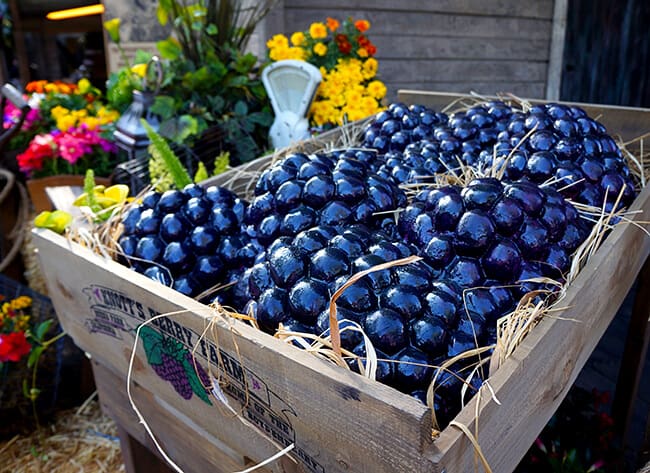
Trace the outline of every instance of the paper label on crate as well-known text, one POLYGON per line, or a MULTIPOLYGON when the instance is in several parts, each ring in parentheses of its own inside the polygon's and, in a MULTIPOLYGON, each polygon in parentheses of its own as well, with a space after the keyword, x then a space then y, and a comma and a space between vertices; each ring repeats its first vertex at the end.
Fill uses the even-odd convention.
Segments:
POLYGON ((294 409, 270 389, 263 379, 242 364, 238 358, 228 353, 210 341, 170 317, 159 317, 159 312, 127 294, 102 285, 90 285, 82 290, 89 300, 90 316, 84 322, 89 333, 115 338, 130 343, 138 335, 150 366, 158 376, 172 385, 179 395, 188 400, 195 396, 210 405, 223 404, 225 395, 237 402, 231 406, 252 425, 284 448, 295 443, 292 455, 298 458, 312 473, 324 473, 324 467, 302 448, 291 421, 299 417, 294 409))

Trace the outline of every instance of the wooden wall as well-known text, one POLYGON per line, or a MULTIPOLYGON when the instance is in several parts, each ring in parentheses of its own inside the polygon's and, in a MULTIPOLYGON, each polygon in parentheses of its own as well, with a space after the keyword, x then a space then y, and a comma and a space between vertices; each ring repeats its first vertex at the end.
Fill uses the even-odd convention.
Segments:
MULTIPOLYGON (((389 100, 394 100, 398 89, 418 89, 432 91, 494 93, 509 92, 522 97, 539 98, 553 98, 558 94, 567 0, 534 0, 525 2, 520 0, 278 0, 277 6, 259 26, 249 45, 250 50, 262 58, 266 53, 265 42, 274 34, 306 30, 313 21, 324 21, 329 15, 341 20, 349 16, 368 19, 372 24, 368 36, 378 47, 379 72, 389 89, 389 100), (554 69, 552 57, 560 58, 554 69)), ((122 18, 124 39, 128 41, 154 41, 160 39, 161 29, 150 27, 155 18, 151 10, 147 12, 133 8, 132 0, 112 0, 104 2, 107 8, 106 19, 118 16, 122 18), (148 27, 132 28, 133 24, 148 27)))
POLYGON ((554 13, 554 0, 536 0, 525 2, 518 0, 282 0, 274 16, 266 21, 265 33, 287 33, 308 28, 311 22, 324 21, 327 16, 343 19, 348 16, 368 19, 371 23, 369 37, 378 47, 379 73, 389 88, 389 99, 394 99, 397 89, 416 89, 457 92, 475 92, 489 94, 509 92, 525 97, 541 98, 546 97, 554 13))

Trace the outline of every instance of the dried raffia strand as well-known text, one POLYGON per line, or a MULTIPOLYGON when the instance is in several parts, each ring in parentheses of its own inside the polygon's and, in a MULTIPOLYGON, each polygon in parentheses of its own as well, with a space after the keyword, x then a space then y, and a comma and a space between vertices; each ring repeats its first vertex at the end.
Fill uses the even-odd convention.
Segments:
POLYGON ((422 260, 422 258, 417 256, 412 256, 400 259, 389 262, 376 265, 366 270, 361 271, 351 276, 346 283, 342 286, 331 296, 329 310, 329 318, 332 347, 336 355, 342 357, 341 349, 340 332, 337 316, 336 301, 341 294, 350 286, 363 277, 371 273, 391 268, 396 266, 407 265, 422 260))

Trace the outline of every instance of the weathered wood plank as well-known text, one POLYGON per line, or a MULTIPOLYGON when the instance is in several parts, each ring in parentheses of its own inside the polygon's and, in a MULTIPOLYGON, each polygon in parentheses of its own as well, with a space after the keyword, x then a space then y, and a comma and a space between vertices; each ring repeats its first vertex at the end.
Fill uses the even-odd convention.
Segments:
MULTIPOLYGON (((178 416, 178 412, 155 395, 138 385, 134 385, 132 389, 133 400, 152 430, 156 433, 157 439, 167 454, 188 473, 192 472, 209 471, 228 473, 245 468, 244 455, 239 455, 201 428, 188 422, 184 415, 178 416), (197 466, 204 467, 200 471, 197 466)), ((120 428, 120 440, 127 469, 134 473, 149 471, 173 472, 159 453, 143 425, 139 423, 138 418, 132 408, 124 387, 125 383, 124 377, 116 374, 98 362, 93 361, 93 370, 102 410, 114 420, 120 428), (160 464, 154 466, 155 460, 147 458, 140 449, 145 446, 160 464), (143 469, 148 464, 149 468, 143 469)))
MULTIPOLYGON (((333 16, 331 12, 335 11, 340 16, 348 9, 367 9, 390 10, 400 13, 404 11, 415 12, 436 12, 453 13, 465 15, 505 16, 531 18, 551 18, 553 9, 553 0, 537 0, 533 2, 522 2, 518 0, 492 0, 488 2, 484 0, 436 0, 435 2, 418 0, 403 0, 399 2, 392 0, 358 0, 354 1, 338 0, 330 0, 324 8, 329 11, 329 16, 333 16)), ((285 4, 287 8, 314 9, 314 0, 287 0, 285 4)))
POLYGON ((380 61, 380 74, 398 81, 405 78, 421 80, 433 80, 441 82, 452 82, 460 80, 468 81, 501 82, 519 82, 523 81, 538 82, 546 80, 546 64, 542 62, 461 60, 448 60, 444 59, 403 61, 387 59, 380 61))
MULTIPOLYGON (((503 82, 499 81, 489 82, 480 81, 474 82, 463 80, 447 82, 442 82, 435 80, 431 80, 427 82, 422 81, 410 83, 404 82, 391 83, 391 86, 395 92, 391 97, 398 97, 398 91, 403 90, 436 90, 466 94, 475 93, 487 95, 503 94, 508 93, 521 97, 536 98, 543 98, 545 87, 545 82, 519 82, 509 81, 503 82)), ((443 108, 447 104, 440 104, 439 109, 443 108)))
POLYGON ((566 33, 568 4, 568 0, 555 0, 552 31, 550 43, 548 75, 546 95, 546 99, 551 100, 559 100, 560 96, 560 91, 564 61, 564 49, 566 33))
MULTIPOLYGON (((404 11, 394 12, 371 9, 346 11, 336 16, 352 16, 356 18, 364 18, 370 21, 371 29, 369 33, 370 39, 375 35, 391 35, 396 37, 403 34, 425 36, 430 35, 454 37, 491 38, 549 39, 552 25, 550 19, 537 19, 488 16, 465 16, 459 15, 404 11)), ((323 10, 316 9, 300 10, 287 8, 285 12, 285 33, 289 33, 299 30, 307 30, 313 21, 324 21, 326 17, 334 15, 331 9, 323 10)))
MULTIPOLYGON (((559 318, 544 318, 508 359, 490 378, 489 382, 501 404, 497 405, 485 391, 479 410, 479 443, 493 470, 501 472, 512 471, 559 405, 623 301, 650 252, 650 238, 641 230, 632 226, 621 225, 612 232, 587 267, 569 287, 562 305, 565 309, 559 318)), ((450 472, 473 471, 473 457, 467 454, 473 447, 458 429, 447 428, 436 443, 442 453, 433 459, 450 472)), ((650 188, 646 188, 632 206, 632 210, 642 210, 643 214, 635 217, 637 223, 648 229, 647 216, 650 211, 650 188)), ((455 420, 474 430, 477 400, 476 396, 455 420)))
MULTIPOLYGON (((624 141, 635 140, 650 130, 650 108, 640 108, 613 106, 608 105, 562 102, 582 107, 589 115, 599 121, 615 136, 621 137, 624 141)), ((454 93, 404 89, 399 91, 398 96, 400 100, 410 103, 418 103, 436 108, 443 108, 460 96, 454 93)), ((541 102, 538 100, 530 100, 534 103, 541 102)))
POLYGON ((398 36, 386 35, 372 35, 372 41, 377 47, 380 54, 380 67, 385 59, 432 59, 482 59, 536 61, 548 61, 548 39, 532 39, 524 38, 508 39, 487 37, 479 39, 475 38, 436 36, 420 36, 407 34, 398 36))
POLYGON ((100 257, 48 231, 36 230, 34 240, 53 301, 63 326, 77 344, 92 354, 98 362, 119 373, 126 373, 137 326, 155 314, 182 311, 153 326, 156 330, 178 342, 187 350, 196 350, 197 359, 207 371, 209 361, 213 371, 218 371, 229 383, 224 389, 233 404, 250 423, 244 425, 215 401, 210 405, 195 396, 188 401, 183 401, 169 383, 158 377, 149 366, 140 342, 133 374, 133 382, 152 392, 216 438, 220 438, 234 449, 244 449, 253 460, 261 461, 280 450, 267 435, 284 447, 295 442, 295 454, 308 471, 329 471, 389 472, 398 470, 425 471, 430 467, 421 453, 431 445, 427 440, 430 422, 426 407, 417 401, 393 389, 332 365, 242 323, 215 319, 214 331, 199 343, 199 338, 214 315, 209 308, 114 262, 100 257), (246 397, 249 392, 249 403, 236 404, 246 397))

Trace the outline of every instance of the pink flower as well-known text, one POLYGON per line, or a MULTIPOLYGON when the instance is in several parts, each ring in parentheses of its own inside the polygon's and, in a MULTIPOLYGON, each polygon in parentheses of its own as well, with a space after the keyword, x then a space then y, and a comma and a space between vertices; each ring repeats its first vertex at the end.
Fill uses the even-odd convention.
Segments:
POLYGON ((60 156, 71 164, 74 164, 90 149, 81 139, 77 138, 71 134, 62 134, 57 141, 60 156))

